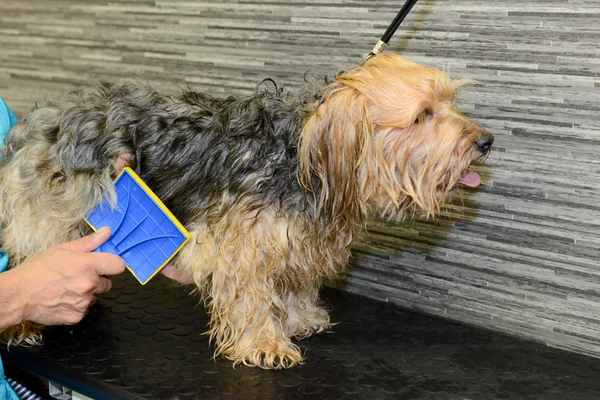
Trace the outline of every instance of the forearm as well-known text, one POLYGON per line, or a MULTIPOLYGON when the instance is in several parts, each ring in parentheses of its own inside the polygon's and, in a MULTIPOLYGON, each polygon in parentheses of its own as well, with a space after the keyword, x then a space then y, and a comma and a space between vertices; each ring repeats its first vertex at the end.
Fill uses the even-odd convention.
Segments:
POLYGON ((22 300, 22 292, 19 288, 20 286, 16 274, 16 270, 11 270, 0 274, 0 332, 23 321, 26 303, 22 300))

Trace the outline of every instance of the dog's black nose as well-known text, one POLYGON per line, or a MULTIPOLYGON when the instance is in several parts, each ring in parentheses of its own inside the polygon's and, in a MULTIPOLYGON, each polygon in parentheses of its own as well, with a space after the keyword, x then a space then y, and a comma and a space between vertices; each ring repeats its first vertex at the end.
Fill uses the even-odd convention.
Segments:
POLYGON ((484 153, 491 149, 492 145, 494 141, 494 136, 488 133, 484 133, 484 134, 474 141, 474 143, 480 151, 484 153))

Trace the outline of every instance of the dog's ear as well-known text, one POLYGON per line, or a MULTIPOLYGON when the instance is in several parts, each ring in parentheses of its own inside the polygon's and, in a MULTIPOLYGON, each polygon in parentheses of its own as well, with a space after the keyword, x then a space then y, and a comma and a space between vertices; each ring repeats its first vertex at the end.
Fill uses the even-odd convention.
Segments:
POLYGON ((365 204, 361 191, 365 189, 363 180, 358 176, 361 164, 365 162, 373 139, 373 125, 366 98, 359 92, 346 86, 338 86, 305 122, 300 134, 299 163, 301 171, 300 178, 301 184, 313 193, 315 201, 315 211, 325 225, 337 225, 356 220, 357 216, 366 213, 365 204))

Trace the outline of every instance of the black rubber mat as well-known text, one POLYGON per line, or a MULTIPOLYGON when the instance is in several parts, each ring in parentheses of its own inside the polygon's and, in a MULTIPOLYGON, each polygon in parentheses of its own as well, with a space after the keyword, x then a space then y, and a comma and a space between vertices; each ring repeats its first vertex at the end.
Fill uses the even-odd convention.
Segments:
POLYGON ((206 336, 200 334, 207 329, 208 318, 195 297, 188 296, 187 289, 177 288, 161 275, 142 287, 128 273, 114 280, 114 289, 100 300, 86 319, 74 328, 61 327, 49 329, 46 334, 46 345, 36 348, 0 349, 6 360, 20 368, 98 399, 231 399, 436 399, 549 399, 600 399, 600 361, 493 333, 406 311, 393 306, 334 290, 324 290, 334 321, 340 322, 331 332, 299 342, 308 359, 305 365, 284 371, 269 371, 245 367, 232 368, 232 362, 219 358, 214 360, 206 336))

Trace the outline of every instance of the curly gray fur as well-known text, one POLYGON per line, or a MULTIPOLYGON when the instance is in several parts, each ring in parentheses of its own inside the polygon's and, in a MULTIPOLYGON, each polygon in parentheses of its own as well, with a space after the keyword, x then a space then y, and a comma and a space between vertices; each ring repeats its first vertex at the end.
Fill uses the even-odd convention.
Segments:
MULTIPOLYGON (((316 109, 325 92, 325 86, 313 82, 293 96, 276 87, 272 91, 259 84, 255 95, 247 98, 232 97, 219 99, 198 92, 186 91, 178 97, 163 96, 141 80, 125 80, 114 84, 104 83, 74 92, 59 100, 49 101, 27 114, 21 123, 27 126, 23 136, 17 128, 7 139, 2 165, 9 163, 30 140, 44 141, 47 148, 52 148, 56 157, 37 164, 40 171, 52 170, 52 181, 66 182, 75 175, 93 175, 107 170, 118 155, 125 152, 134 154, 132 167, 185 226, 211 205, 221 201, 223 193, 230 192, 232 201, 243 196, 256 199, 256 208, 275 207, 281 211, 302 208, 306 210, 306 196, 297 181, 297 137, 304 119, 316 109)), ((219 208, 226 212, 227 204, 219 208)))

